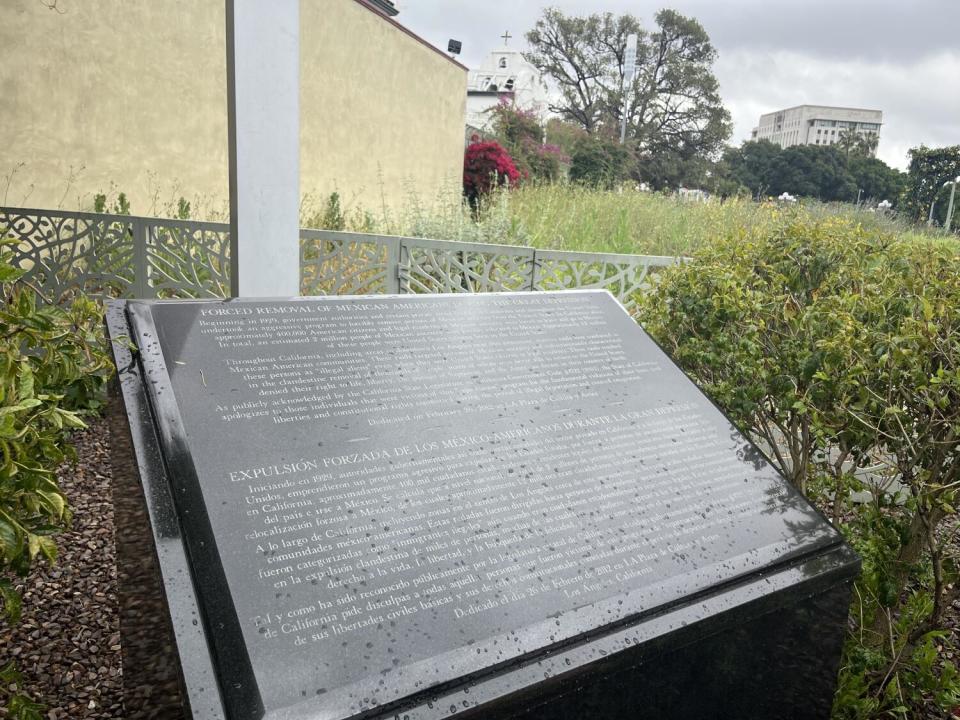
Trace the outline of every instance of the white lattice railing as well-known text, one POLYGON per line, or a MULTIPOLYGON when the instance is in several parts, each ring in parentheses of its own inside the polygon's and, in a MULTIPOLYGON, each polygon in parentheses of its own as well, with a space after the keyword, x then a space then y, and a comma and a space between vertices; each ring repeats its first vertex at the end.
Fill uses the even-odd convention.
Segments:
MULTIPOLYGON (((522 247, 303 229, 300 238, 301 293, 305 295, 556 290, 579 288, 606 288, 630 310, 658 269, 681 261, 673 257, 548 251, 522 247)), ((57 299, 78 291, 94 296, 158 298, 189 297, 226 297, 230 291, 229 229, 227 224, 130 216, 0 207, 0 231, 13 238, 14 263, 25 271, 25 279, 47 297, 57 299)))

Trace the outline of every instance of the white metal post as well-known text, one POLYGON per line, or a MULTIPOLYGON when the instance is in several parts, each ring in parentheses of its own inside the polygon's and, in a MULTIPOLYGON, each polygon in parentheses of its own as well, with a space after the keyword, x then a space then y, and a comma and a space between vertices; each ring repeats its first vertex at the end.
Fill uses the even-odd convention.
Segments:
POLYGON ((231 294, 236 297, 270 297, 299 295, 299 0, 226 0, 226 29, 230 207, 231 294))
POLYGON ((626 129, 629 109, 629 105, 636 64, 637 38, 637 34, 630 34, 627 39, 624 61, 624 70, 622 86, 623 96, 623 107, 621 123, 620 140, 621 146, 625 141, 626 129))
POLYGON ((960 175, 950 182, 951 186, 951 190, 949 198, 945 227, 946 232, 950 233, 952 222, 952 217, 954 206, 954 200, 957 183, 960 182, 960 175))

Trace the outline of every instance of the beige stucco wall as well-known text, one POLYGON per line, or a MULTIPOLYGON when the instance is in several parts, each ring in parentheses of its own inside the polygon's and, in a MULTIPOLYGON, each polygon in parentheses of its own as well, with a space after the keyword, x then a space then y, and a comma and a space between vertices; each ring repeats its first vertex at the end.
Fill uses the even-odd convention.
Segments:
POLYGON ((329 181, 334 180, 346 205, 359 203, 379 213, 381 189, 395 208, 406 196, 405 184, 410 184, 423 201, 432 199, 445 181, 462 182, 463 136, 466 95, 466 71, 351 0, 315 3, 302 1, 301 82, 302 113, 301 140, 302 190, 330 193, 329 181), (346 42, 339 36, 343 28, 352 28, 351 40, 346 42))
MULTIPOLYGON (((0 203, 73 209, 90 205, 94 193, 114 188, 128 193, 135 213, 160 212, 180 195, 201 201, 205 213, 225 209, 228 195, 224 25, 224 0, 57 0, 57 9, 47 9, 52 0, 1 0, 0 17, 0 203)), ((346 207, 362 206, 379 215, 383 196, 394 211, 401 206, 410 188, 422 198, 431 198, 445 181, 459 181, 462 164, 466 71, 353 0, 303 0, 301 4, 301 192, 322 198, 337 189, 346 207)))

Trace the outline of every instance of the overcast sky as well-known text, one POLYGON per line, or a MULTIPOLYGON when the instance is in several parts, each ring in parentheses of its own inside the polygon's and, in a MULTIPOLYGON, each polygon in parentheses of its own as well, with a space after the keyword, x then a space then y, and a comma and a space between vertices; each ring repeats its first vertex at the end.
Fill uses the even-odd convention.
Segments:
POLYGON ((463 41, 462 63, 477 68, 489 51, 504 44, 498 36, 509 30, 511 47, 525 49, 524 33, 532 28, 543 7, 551 4, 568 14, 584 15, 596 12, 632 13, 649 29, 654 28, 653 15, 661 7, 670 7, 701 21, 719 54, 715 69, 724 103, 733 117, 733 144, 748 138, 761 113, 802 104, 839 105, 883 110, 878 156, 889 164, 905 170, 907 150, 922 143, 931 146, 960 144, 960 0, 810 0, 786 2, 782 0, 553 0, 396 0, 400 13, 396 19, 438 47, 445 48, 449 37, 463 41))

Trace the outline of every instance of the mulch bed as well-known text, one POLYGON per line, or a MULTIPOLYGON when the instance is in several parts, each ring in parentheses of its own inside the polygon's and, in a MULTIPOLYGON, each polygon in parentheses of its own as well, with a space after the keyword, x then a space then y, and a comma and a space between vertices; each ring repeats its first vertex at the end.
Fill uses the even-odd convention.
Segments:
MULTIPOLYGON (((24 601, 22 622, 12 628, 0 620, 0 667, 13 658, 25 679, 21 690, 45 705, 48 720, 91 718, 119 720, 123 717, 121 702, 121 660, 116 583, 113 514, 108 429, 104 418, 91 422, 88 430, 76 433, 73 439, 80 461, 76 466, 63 466, 57 476, 75 514, 71 530, 58 537, 60 556, 56 566, 38 565, 21 586, 24 601)), ((946 623, 952 633, 939 650, 951 659, 959 657, 960 607, 954 605, 946 623)), ((960 709, 953 715, 930 714, 929 718, 960 717, 960 709)), ((7 716, 0 707, 0 718, 7 716)))
POLYGON ((0 667, 13 658, 25 680, 23 690, 35 701, 45 704, 45 716, 51 720, 86 718, 122 719, 121 694, 121 660, 114 555, 114 532, 107 422, 101 419, 91 423, 89 429, 73 436, 80 462, 74 467, 64 465, 57 474, 74 513, 72 528, 58 537, 59 557, 56 566, 39 565, 23 583, 23 614, 20 623, 12 628, 0 620, 0 667))

